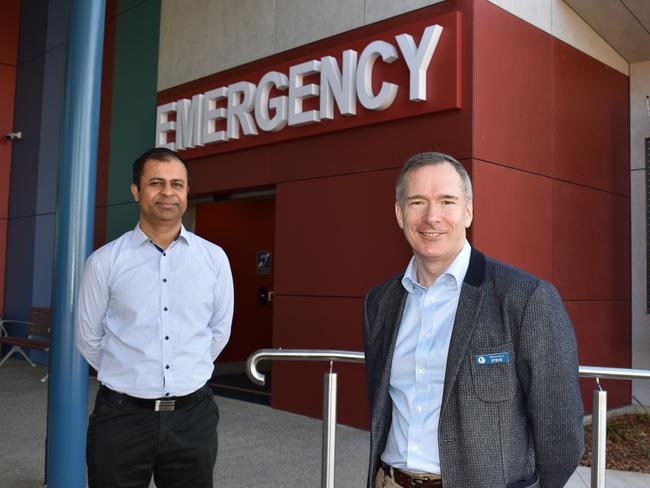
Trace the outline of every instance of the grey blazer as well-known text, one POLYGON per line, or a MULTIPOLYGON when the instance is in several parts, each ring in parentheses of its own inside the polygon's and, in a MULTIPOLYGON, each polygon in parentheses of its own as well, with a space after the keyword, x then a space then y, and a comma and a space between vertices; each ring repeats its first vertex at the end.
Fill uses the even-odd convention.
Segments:
MULTIPOLYGON (((583 451, 583 409, 578 383, 577 347, 574 331, 559 295, 552 285, 526 273, 493 260, 472 249, 469 267, 462 287, 451 339, 446 368, 438 437, 442 478, 445 488, 494 488, 514 486, 539 486, 543 488, 558 488, 564 486, 578 464, 583 451), (502 353, 507 353, 507 360, 500 362, 483 362, 479 356, 502 353), (518 482, 537 478, 539 484, 518 482)), ((368 488, 372 488, 391 423, 392 405, 388 390, 392 357, 407 293, 401 283, 400 274, 369 291, 364 304, 364 331, 366 366, 371 417, 371 438, 368 488)))

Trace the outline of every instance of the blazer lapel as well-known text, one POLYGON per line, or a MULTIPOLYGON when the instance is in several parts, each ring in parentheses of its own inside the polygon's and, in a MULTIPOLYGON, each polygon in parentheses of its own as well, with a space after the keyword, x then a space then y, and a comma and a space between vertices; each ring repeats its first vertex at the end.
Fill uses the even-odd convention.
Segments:
POLYGON ((381 362, 382 367, 376 392, 377 400, 373 422, 373 429, 382 439, 384 427, 390 424, 391 403, 389 393, 390 370, 397 336, 401 319, 407 296, 406 291, 401 283, 401 278, 392 283, 380 300, 381 307, 378 313, 377 320, 381 325, 378 331, 383 341, 380 346, 381 350, 379 357, 386 358, 381 362))
POLYGON ((462 287, 454 323, 446 367, 441 413, 445 408, 462 362, 466 357, 466 351, 474 330, 483 297, 483 284, 485 280, 485 256, 481 253, 472 248, 469 266, 462 287))
MULTIPOLYGON (((386 358, 383 376, 386 380, 387 387, 390 374, 390 369, 394 352, 396 341, 403 312, 407 297, 407 293, 400 281, 395 284, 395 289, 391 290, 392 300, 390 301, 392 305, 384 317, 384 334, 391 339, 386 352, 386 358)), ((386 387, 386 392, 389 390, 386 387)))

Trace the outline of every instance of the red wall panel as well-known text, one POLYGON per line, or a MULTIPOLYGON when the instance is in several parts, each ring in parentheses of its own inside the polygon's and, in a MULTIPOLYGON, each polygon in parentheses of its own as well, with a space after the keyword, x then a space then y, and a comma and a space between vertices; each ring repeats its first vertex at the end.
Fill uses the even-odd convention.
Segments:
POLYGON ((553 217, 552 181, 547 178, 474 159, 472 165, 473 169, 474 201, 473 244, 484 253, 547 280, 552 280, 553 260, 552 252, 553 234, 553 217))
POLYGON ((629 104, 628 77, 484 0, 477 0, 475 9, 474 132, 474 157, 481 159, 622 194, 629 194, 628 168, 629 156, 629 104))
POLYGON ((363 298, 332 297, 314 296, 289 296, 279 295, 277 299, 277 305, 274 318, 276 322, 284 324, 284 328, 275 328, 273 335, 273 347, 292 348, 326 348, 343 349, 348 348, 359 350, 363 348, 362 322, 361 323, 363 298))
POLYGON ((629 301, 624 300, 620 301, 572 301, 566 302, 567 310, 576 327, 576 333, 581 346, 579 351, 581 365, 600 365, 625 368, 630 367, 631 363, 629 355, 625 351, 629 349, 631 335, 626 323, 630 319, 629 301))
POLYGON ((629 196, 629 78, 622 74, 558 40, 553 41, 553 71, 554 115, 552 125, 554 129, 553 152, 554 175, 558 178, 629 196))
POLYGON ((277 214, 276 241, 278 272, 275 280, 277 294, 362 297, 370 287, 386 279, 406 266, 410 253, 394 217, 394 182, 397 175, 396 169, 303 181, 279 185, 277 192, 277 214))
POLYGON ((553 137, 553 39, 545 33, 484 0, 478 0, 475 5, 474 60, 474 133, 474 157, 539 174, 552 175, 553 137))
MULTIPOLYGON (((631 367, 630 345, 631 341, 630 320, 630 300, 624 301, 580 301, 566 302, 567 309, 575 328, 579 346, 579 360, 581 365, 602 366, 625 368, 631 367)), ((600 383, 608 392, 608 408, 614 408, 629 404, 631 393, 631 383, 627 381, 611 380, 605 380, 600 383)), ((591 411, 592 390, 596 388, 594 379, 581 379, 581 389, 586 411, 591 411)))
MULTIPOLYGON (((363 299, 357 298, 294 296, 278 296, 275 302, 273 347, 309 349, 339 349, 363 351, 362 313, 363 299)), ((273 365, 273 388, 272 407, 279 408, 317 417, 322 417, 323 383, 323 376, 329 367, 328 363, 288 362, 275 361, 273 365)), ((336 363, 335 370, 338 374, 339 422, 363 428, 368 428, 369 422, 365 373, 363 364, 346 364, 336 363)))
POLYGON ((553 205, 554 209, 553 230, 553 280, 565 300, 630 300, 630 241, 629 198, 599 190, 584 187, 556 180, 553 184, 553 205))
POLYGON ((20 16, 21 4, 21 0, 4 0, 2 3, 2 11, 0 17, 0 64, 4 64, 12 66, 16 66, 17 60, 19 37, 20 16))
POLYGON ((13 131, 13 119, 15 90, 16 70, 16 66, 9 66, 0 64, 0 218, 7 218, 10 175, 12 146, 13 142, 5 139, 3 135, 13 131))
POLYGON ((0 316, 3 310, 6 248, 8 208, 12 146, 13 142, 5 140, 4 134, 13 132, 14 105, 15 93, 16 69, 18 50, 21 0, 9 0, 2 3, 2 13, 0 17, 0 316))

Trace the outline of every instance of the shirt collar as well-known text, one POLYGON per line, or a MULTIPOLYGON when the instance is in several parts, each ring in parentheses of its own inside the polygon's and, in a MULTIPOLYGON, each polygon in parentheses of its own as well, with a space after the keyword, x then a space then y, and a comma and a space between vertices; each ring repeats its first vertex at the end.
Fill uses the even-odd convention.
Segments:
POLYGON ((138 222, 135 227, 132 233, 132 237, 133 247, 137 247, 141 245, 145 242, 149 241, 149 239, 146 235, 142 230, 138 222))
POLYGON ((177 239, 177 240, 181 240, 185 242, 185 243, 189 245, 190 243, 190 234, 185 228, 183 224, 181 224, 181 227, 179 235, 177 239))
MULTIPOLYGON (((466 239, 462 249, 448 268, 436 281, 434 284, 453 277, 457 290, 461 287, 469 266, 471 251, 471 247, 466 239)), ((414 255, 408 265, 402 279, 402 284, 408 293, 413 293, 417 290, 426 290, 426 288, 417 282, 417 264, 414 255)))
MULTIPOLYGON (((132 233, 132 242, 134 247, 137 247, 150 240, 148 236, 143 232, 138 221, 132 233)), ((176 240, 183 241, 189 245, 190 241, 190 234, 185 228, 182 223, 179 235, 176 240)))

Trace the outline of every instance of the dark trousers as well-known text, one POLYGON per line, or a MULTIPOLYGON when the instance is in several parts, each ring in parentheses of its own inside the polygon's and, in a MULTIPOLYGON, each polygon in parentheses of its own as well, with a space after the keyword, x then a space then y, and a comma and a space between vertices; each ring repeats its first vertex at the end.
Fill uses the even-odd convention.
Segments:
POLYGON ((115 402, 100 390, 97 396, 94 410, 89 419, 87 438, 87 456, 88 482, 90 488, 147 488, 153 475, 157 488, 213 488, 213 470, 217 452, 217 436, 218 410, 210 391, 201 399, 178 410, 160 412, 123 402, 115 402))

